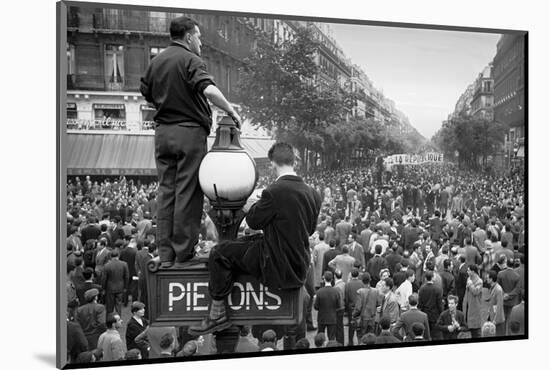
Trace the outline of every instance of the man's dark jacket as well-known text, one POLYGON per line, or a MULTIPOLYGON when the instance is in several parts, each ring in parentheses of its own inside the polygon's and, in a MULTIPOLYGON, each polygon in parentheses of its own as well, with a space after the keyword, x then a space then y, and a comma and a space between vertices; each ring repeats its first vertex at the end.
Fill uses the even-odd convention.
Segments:
POLYGON ((341 297, 336 288, 329 285, 321 288, 317 291, 314 303, 314 308, 318 311, 318 315, 317 320, 319 325, 335 325, 337 322, 337 316, 336 312, 341 306, 341 297))
POLYGON ((304 183, 300 177, 293 175, 284 175, 264 190, 260 200, 252 206, 246 217, 246 223, 254 230, 263 230, 264 236, 258 246, 261 250, 261 260, 262 282, 270 288, 279 289, 289 289, 301 287, 305 281, 310 261, 309 236, 315 231, 322 201, 318 193, 312 188, 304 183))
POLYGON ((113 259, 106 264, 104 268, 103 277, 103 286, 106 292, 119 293, 123 292, 128 287, 129 277, 129 271, 127 263, 116 259, 113 259))

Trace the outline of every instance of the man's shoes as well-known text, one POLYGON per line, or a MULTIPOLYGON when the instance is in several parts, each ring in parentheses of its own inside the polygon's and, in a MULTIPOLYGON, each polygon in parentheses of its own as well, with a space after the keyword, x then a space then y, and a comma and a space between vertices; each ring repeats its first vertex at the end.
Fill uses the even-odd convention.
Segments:
POLYGON ((191 335, 204 335, 217 332, 224 330, 228 328, 232 325, 227 316, 224 315, 219 318, 214 320, 209 317, 205 318, 199 325, 195 326, 190 326, 187 332, 191 335))

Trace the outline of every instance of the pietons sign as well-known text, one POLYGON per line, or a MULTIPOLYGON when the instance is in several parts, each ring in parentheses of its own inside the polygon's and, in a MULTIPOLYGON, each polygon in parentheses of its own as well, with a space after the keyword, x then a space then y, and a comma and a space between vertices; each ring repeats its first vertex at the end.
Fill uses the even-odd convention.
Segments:
MULTIPOLYGON (((150 317, 154 326, 173 325, 187 325, 198 322, 204 318, 208 311, 210 300, 208 289, 208 271, 203 265, 188 269, 170 269, 149 273, 148 282, 150 317)), ((303 304, 303 296, 300 290, 274 290, 269 288, 250 276, 243 275, 233 284, 233 288, 228 300, 229 315, 233 323, 237 325, 256 325, 268 323, 279 325, 288 325, 297 323, 301 320, 303 304)))

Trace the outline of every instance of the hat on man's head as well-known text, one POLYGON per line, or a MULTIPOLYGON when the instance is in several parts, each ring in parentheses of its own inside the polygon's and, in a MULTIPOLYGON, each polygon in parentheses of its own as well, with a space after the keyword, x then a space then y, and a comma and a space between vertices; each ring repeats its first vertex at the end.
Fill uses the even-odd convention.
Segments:
POLYGON ((99 295, 99 290, 95 288, 93 288, 88 290, 84 293, 84 297, 86 301, 90 301, 91 300, 95 297, 99 295))

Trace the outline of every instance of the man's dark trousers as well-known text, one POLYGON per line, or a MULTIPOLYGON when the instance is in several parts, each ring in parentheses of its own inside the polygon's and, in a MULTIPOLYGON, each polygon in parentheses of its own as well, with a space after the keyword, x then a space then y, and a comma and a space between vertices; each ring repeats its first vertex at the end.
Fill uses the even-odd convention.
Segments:
POLYGON ((207 150, 207 130, 198 123, 189 122, 173 124, 156 124, 155 135, 155 154, 159 183, 158 207, 157 216, 157 227, 160 262, 184 262, 193 257, 194 247, 198 243, 203 203, 203 193, 198 182, 198 171, 202 160, 207 150))
POLYGON ((337 318, 336 329, 336 341, 344 345, 344 321, 343 323, 344 315, 344 309, 340 309, 336 311, 337 318))
POLYGON ((335 340, 336 338, 336 333, 337 325, 335 324, 328 324, 318 323, 318 333, 325 333, 325 329, 327 329, 327 336, 328 340, 335 340))

